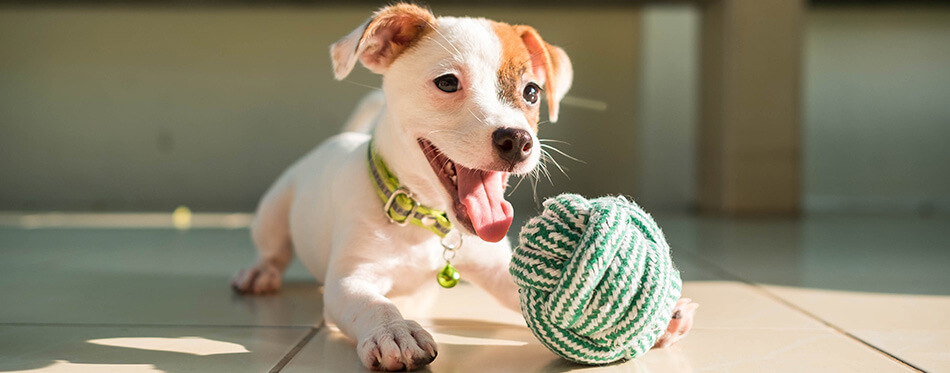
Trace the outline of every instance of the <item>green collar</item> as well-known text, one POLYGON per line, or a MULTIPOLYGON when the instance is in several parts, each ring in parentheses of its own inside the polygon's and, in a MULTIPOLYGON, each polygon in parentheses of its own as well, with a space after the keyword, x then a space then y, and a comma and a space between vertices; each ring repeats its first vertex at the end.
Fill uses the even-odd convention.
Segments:
POLYGON ((405 187, 400 185, 398 180, 388 169, 383 160, 374 147, 371 139, 369 146, 368 164, 375 191, 383 203, 383 210, 390 222, 403 226, 410 223, 429 230, 443 239, 452 231, 452 223, 448 220, 446 212, 420 205, 413 197, 412 192, 405 187))

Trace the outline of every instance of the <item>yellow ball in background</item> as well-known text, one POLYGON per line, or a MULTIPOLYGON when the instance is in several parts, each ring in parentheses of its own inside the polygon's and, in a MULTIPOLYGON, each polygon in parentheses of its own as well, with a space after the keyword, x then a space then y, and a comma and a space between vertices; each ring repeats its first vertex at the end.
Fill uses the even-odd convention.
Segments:
POLYGON ((178 206, 172 214, 172 219, 173 225, 176 229, 183 230, 190 229, 192 222, 192 213, 190 209, 186 206, 178 206))

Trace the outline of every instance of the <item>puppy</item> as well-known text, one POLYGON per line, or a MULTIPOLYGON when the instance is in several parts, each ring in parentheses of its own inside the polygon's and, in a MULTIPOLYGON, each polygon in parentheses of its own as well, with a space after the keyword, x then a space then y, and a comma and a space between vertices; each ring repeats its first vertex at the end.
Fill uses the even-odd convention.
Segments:
POLYGON ((485 289, 507 307, 519 310, 517 289, 509 275, 510 247, 506 237, 513 218, 512 206, 503 196, 509 176, 526 174, 537 167, 541 155, 537 135, 542 97, 546 100, 550 122, 557 121, 559 103, 571 86, 573 73, 570 60, 562 49, 545 42, 533 28, 472 18, 435 17, 427 10, 407 3, 384 7, 359 27, 330 47, 335 79, 344 79, 359 60, 368 69, 383 76, 382 95, 371 95, 354 114, 344 133, 329 139, 289 168, 262 197, 251 230, 260 258, 254 266, 235 275, 231 286, 241 293, 265 294, 277 291, 293 250, 324 288, 325 318, 357 342, 358 357, 366 367, 379 370, 410 370, 429 364, 437 356, 437 346, 431 335, 414 321, 404 319, 389 297, 406 296, 435 283, 438 272, 447 286, 452 284, 451 272, 441 273, 448 260, 466 280, 485 289), (388 179, 399 184, 385 185, 388 179))

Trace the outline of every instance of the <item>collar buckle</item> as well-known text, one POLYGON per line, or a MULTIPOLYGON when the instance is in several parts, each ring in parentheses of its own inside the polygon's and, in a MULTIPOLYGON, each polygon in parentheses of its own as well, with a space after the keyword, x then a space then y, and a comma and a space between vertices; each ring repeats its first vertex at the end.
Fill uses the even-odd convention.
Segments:
POLYGON ((412 198, 413 194, 406 187, 399 187, 391 193, 383 208, 383 212, 388 219, 390 223, 400 226, 406 226, 412 219, 420 204, 412 198), (391 210, 394 203, 398 195, 404 195, 412 202, 412 206, 405 218, 401 220, 397 220, 392 217, 391 210))

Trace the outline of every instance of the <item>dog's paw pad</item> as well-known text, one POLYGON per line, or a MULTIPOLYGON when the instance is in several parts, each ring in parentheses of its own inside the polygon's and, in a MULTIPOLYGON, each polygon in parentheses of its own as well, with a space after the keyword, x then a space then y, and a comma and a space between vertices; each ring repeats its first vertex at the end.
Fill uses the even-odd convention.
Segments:
POLYGON ((688 298, 682 298, 677 303, 675 307, 669 324, 665 332, 660 337, 654 345, 653 348, 663 348, 671 345, 675 343, 686 336, 686 334, 692 329, 694 315, 699 304, 693 302, 688 298))
POLYGON ((282 273, 277 267, 269 263, 259 263, 253 267, 238 271, 231 280, 231 286, 234 291, 241 294, 251 294, 260 295, 274 293, 278 291, 282 284, 282 273))
POLYGON ((436 344, 432 336, 414 321, 397 321, 377 327, 360 340, 357 348, 360 359, 367 368, 375 370, 395 371, 400 370, 413 370, 427 365, 433 361, 437 355, 436 344))

